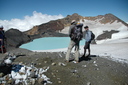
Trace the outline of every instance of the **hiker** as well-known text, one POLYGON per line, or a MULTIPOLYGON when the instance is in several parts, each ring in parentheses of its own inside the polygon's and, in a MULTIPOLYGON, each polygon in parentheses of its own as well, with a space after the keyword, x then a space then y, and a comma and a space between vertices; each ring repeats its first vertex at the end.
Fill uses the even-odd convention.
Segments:
POLYGON ((5 49, 4 44, 5 36, 3 28, 3 26, 0 26, 0 53, 5 53, 5 49))
POLYGON ((90 44, 91 42, 95 37, 95 35, 91 32, 93 31, 90 31, 88 26, 86 26, 84 27, 85 31, 83 33, 83 37, 85 40, 84 53, 83 57, 84 57, 88 58, 90 55, 90 50, 91 52, 90 48, 90 44), (87 48, 88 50, 88 55, 86 56, 85 57, 86 51, 87 48))
POLYGON ((76 24, 78 23, 74 20, 72 20, 71 25, 69 29, 70 45, 69 43, 69 45, 66 56, 66 62, 69 62, 70 54, 71 52, 73 47, 75 46, 75 60, 77 64, 79 61, 79 43, 83 36, 82 30, 83 24, 82 23, 76 24))

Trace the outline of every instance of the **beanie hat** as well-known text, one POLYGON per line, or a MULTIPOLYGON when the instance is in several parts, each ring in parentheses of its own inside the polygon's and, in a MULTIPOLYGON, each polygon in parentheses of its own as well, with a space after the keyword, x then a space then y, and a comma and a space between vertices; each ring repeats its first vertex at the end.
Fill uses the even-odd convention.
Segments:
POLYGON ((83 27, 86 28, 90 28, 87 26, 83 27))

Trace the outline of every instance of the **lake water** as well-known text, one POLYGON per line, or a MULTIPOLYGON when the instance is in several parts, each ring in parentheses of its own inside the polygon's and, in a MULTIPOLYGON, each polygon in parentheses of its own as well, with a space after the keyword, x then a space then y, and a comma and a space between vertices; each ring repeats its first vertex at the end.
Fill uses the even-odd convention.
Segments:
MULTIPOLYGON (((70 38, 68 37, 44 37, 46 38, 41 38, 33 40, 33 41, 26 44, 21 45, 20 48, 23 48, 31 50, 49 50, 56 49, 67 48, 68 47, 70 42, 70 38)), ((80 45, 84 45, 85 44, 85 40, 81 40, 80 43, 80 45)))

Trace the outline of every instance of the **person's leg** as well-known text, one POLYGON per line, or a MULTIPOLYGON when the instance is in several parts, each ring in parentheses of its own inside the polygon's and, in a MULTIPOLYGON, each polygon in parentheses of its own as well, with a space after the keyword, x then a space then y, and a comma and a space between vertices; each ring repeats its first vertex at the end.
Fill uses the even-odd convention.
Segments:
POLYGON ((66 57, 66 61, 69 62, 70 55, 71 51, 75 44, 75 42, 71 40, 67 51, 66 57))
POLYGON ((80 57, 79 48, 79 41, 77 41, 75 47, 76 48, 75 51, 75 60, 78 64, 79 60, 79 55, 80 57))
POLYGON ((85 46, 84 48, 84 52, 83 57, 85 57, 86 51, 85 46))
POLYGON ((88 42, 85 42, 84 51, 83 57, 85 57, 86 51, 86 50, 88 47, 88 42))
POLYGON ((88 52, 89 54, 86 56, 89 57, 90 56, 90 51, 91 53, 90 47, 90 43, 88 43, 88 52))

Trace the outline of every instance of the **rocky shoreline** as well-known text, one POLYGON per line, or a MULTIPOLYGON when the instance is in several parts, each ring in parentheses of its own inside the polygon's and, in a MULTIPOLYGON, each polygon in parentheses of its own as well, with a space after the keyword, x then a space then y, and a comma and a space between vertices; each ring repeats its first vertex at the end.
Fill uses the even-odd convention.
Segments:
MULTIPOLYGON (((20 63, 20 64, 28 66, 34 65, 33 66, 39 69, 40 68, 44 68, 49 67, 49 69, 44 74, 49 78, 51 83, 46 83, 43 79, 39 81, 39 78, 35 78, 35 82, 32 84, 30 85, 46 85, 44 84, 51 85, 128 85, 128 80, 127 82, 128 76, 128 64, 126 63, 122 63, 113 61, 109 59, 100 56, 100 57, 93 55, 89 56, 91 57, 87 59, 83 58, 80 58, 80 63, 76 64, 76 63, 72 61, 68 63, 67 64, 64 60, 65 56, 65 52, 34 52, 24 49, 19 48, 15 49, 8 51, 9 53, 14 54, 17 56, 14 60, 11 65, 15 65, 20 63)), ((5 57, 8 55, 6 54, 0 54, 0 60, 5 59, 5 57)), ((14 81, 13 83, 5 84, 8 85, 14 85, 14 81)), ((6 76, 7 75, 2 75, 0 78, 0 79, 6 76)), ((72 53, 71 59, 73 59, 74 58, 72 53)), ((3 69, 1 66, 0 69, 3 69)), ((19 84, 22 85, 22 83, 19 84)), ((2 73, 1 71, 0 73, 2 73)), ((0 84, 2 81, 0 80, 1 81, 0 84)))

